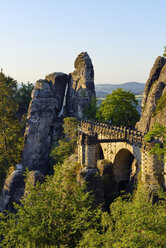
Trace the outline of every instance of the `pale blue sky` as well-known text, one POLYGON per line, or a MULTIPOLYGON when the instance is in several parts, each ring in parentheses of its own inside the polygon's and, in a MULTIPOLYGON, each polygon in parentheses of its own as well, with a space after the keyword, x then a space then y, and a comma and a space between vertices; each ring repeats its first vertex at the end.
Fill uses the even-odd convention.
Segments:
POLYGON ((74 70, 73 64, 76 57, 81 51, 87 51, 93 62, 95 73, 95 83, 120 83, 132 81, 145 82, 149 74, 150 69, 158 55, 162 55, 166 41, 166 0, 62 0, 0 0, 0 59, 0 67, 3 68, 5 74, 9 75, 20 82, 34 82, 40 78, 44 78, 46 74, 56 71, 60 71, 68 73, 74 70))

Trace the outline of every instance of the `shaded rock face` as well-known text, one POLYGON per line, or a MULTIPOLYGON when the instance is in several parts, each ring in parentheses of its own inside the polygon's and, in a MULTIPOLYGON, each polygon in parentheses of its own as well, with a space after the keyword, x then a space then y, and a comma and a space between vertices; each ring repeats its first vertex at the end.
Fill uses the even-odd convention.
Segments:
POLYGON ((66 104, 66 108, 67 116, 74 116, 78 118, 78 119, 82 119, 83 117, 83 111, 87 103, 91 101, 92 96, 95 96, 94 77, 94 71, 93 66, 91 60, 89 56, 86 52, 82 52, 76 59, 74 65, 76 70, 72 73, 69 76, 69 83, 67 93, 66 104))
POLYGON ((30 170, 39 170, 45 174, 49 171, 48 158, 50 150, 50 145, 55 139, 60 137, 55 137, 58 133, 58 128, 60 120, 59 118, 59 114, 62 108, 65 92, 66 86, 68 82, 68 75, 61 73, 54 73, 54 74, 46 76, 46 80, 38 80, 32 93, 32 100, 29 107, 27 119, 27 123, 25 133, 24 149, 22 159, 22 164, 30 170))
POLYGON ((17 169, 15 170, 6 178, 5 182, 0 198, 0 212, 2 212, 5 210, 9 210, 12 212, 16 212, 16 209, 15 209, 13 204, 14 202, 20 204, 20 201, 23 196, 27 196, 28 192, 28 186, 29 184, 33 186, 35 186, 37 182, 43 183, 45 179, 44 175, 41 172, 37 171, 32 171, 27 174, 26 183, 25 182, 25 177, 24 173, 23 168, 21 165, 17 165, 16 167, 17 169))
POLYGON ((143 97, 142 105, 143 109, 142 114, 140 121, 136 123, 136 128, 142 132, 145 133, 149 131, 152 127, 155 122, 158 122, 164 125, 166 125, 166 115, 164 109, 161 112, 154 116, 158 102, 158 101, 162 96, 165 92, 166 88, 165 89, 166 83, 166 59, 162 57, 158 57, 156 60, 154 65, 150 73, 149 79, 148 80, 145 86, 143 97))
POLYGON ((38 170, 44 174, 47 174, 49 170, 49 159, 50 147, 61 137, 62 131, 63 117, 72 116, 76 117, 79 119, 83 118, 83 110, 86 104, 91 100, 92 96, 95 96, 94 81, 94 75, 93 66, 90 58, 87 53, 82 53, 76 58, 75 65, 76 70, 72 73, 68 75, 63 73, 53 73, 46 76, 44 80, 38 80, 32 93, 32 100, 30 104, 28 112, 26 128, 24 136, 25 137, 23 154, 22 157, 22 163, 24 167, 28 167, 29 170, 38 170))
POLYGON ((23 170, 17 169, 19 170, 15 170, 6 178, 5 182, 0 198, 0 211, 2 212, 5 210, 9 210, 13 212, 15 212, 14 205, 13 207, 13 202, 19 203, 21 198, 24 194, 25 183, 25 179, 24 175, 23 170))
POLYGON ((104 203, 105 200, 104 195, 104 190, 103 188, 101 178, 98 169, 93 167, 85 167, 81 169, 77 177, 77 179, 80 183, 82 180, 87 182, 87 187, 88 191, 92 191, 94 195, 95 204, 98 205, 104 203))

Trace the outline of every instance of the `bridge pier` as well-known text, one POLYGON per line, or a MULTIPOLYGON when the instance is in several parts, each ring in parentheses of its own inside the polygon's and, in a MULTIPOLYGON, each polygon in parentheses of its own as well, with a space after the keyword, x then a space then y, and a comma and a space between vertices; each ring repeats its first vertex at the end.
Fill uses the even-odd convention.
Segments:
POLYGON ((97 165, 97 154, 98 148, 97 143, 97 135, 91 136, 89 136, 83 133, 82 132, 79 136, 78 141, 78 160, 81 164, 81 166, 87 166, 96 167, 97 165))
POLYGON ((165 187, 164 179, 163 175, 164 169, 164 164, 163 160, 159 159, 156 155, 150 154, 150 150, 153 146, 155 144, 151 143, 145 143, 142 149, 141 170, 142 168, 142 180, 145 184, 152 185, 157 185, 159 184, 165 187))

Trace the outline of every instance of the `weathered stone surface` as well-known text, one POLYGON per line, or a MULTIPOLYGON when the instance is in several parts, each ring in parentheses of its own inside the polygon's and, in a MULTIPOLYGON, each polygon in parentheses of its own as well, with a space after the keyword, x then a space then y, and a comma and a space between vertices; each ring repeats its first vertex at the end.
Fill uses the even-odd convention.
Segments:
POLYGON ((155 81, 159 79, 159 81, 163 82, 159 78, 160 74, 163 67, 166 63, 166 59, 160 56, 156 59, 156 60, 150 72, 150 74, 145 86, 144 93, 143 92, 142 108, 144 108, 147 100, 148 95, 152 85, 155 81))
POLYGON ((22 164, 30 170, 38 170, 45 174, 49 171, 49 164, 48 159, 50 150, 50 146, 55 139, 55 134, 58 140, 58 133, 61 125, 61 121, 58 116, 62 108, 63 103, 64 99, 66 86, 68 82, 68 75, 61 73, 54 73, 46 76, 46 80, 40 80, 36 82, 35 88, 32 93, 32 100, 29 107, 27 119, 27 123, 25 133, 25 138, 23 154, 22 159, 22 164))
POLYGON ((104 203, 105 199, 104 198, 104 190, 102 184, 100 175, 98 169, 93 167, 85 167, 81 169, 78 175, 78 181, 82 181, 82 180, 86 181, 87 185, 88 191, 92 191, 95 197, 95 202, 97 205, 100 204, 104 203))
POLYGON ((152 116, 152 115, 155 111, 156 110, 157 102, 160 98, 162 95, 163 90, 165 86, 166 85, 162 82, 156 81, 158 82, 154 83, 147 97, 147 100, 143 110, 141 118, 139 122, 137 123, 136 124, 136 128, 140 131, 144 133, 148 132, 149 130, 151 120, 152 116))
POLYGON ((142 105, 143 109, 142 114, 140 121, 136 124, 136 128, 141 131, 146 133, 147 132, 152 128, 155 122, 158 122, 163 125, 166 125, 166 119, 165 108, 159 113, 155 113, 158 101, 161 97, 166 91, 166 59, 162 57, 158 57, 156 60, 154 65, 150 73, 150 75, 145 86, 143 97, 142 105))
POLYGON ((14 170, 6 179, 0 198, 0 211, 2 212, 5 210, 15 211, 13 206, 13 202, 19 203, 21 198, 24 194, 24 190, 25 184, 24 180, 25 180, 24 174, 23 170, 14 170))
POLYGON ((86 52, 82 52, 76 59, 74 65, 76 70, 72 73, 70 75, 69 83, 68 87, 66 103, 66 108, 67 116, 74 116, 80 119, 84 118, 83 117, 83 111, 87 103, 91 101, 92 96, 95 96, 94 77, 94 73, 93 66, 91 60, 89 56, 86 52))

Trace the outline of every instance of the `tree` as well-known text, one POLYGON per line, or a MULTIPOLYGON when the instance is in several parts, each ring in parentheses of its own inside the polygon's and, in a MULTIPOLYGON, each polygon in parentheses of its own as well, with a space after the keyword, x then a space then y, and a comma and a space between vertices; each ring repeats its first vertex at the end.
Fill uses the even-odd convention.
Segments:
POLYGON ((154 138, 156 138, 160 140, 160 143, 155 143, 153 148, 151 149, 150 153, 153 154, 157 155, 160 158, 158 159, 163 159, 166 154, 166 126, 164 126, 159 123, 155 123, 152 130, 148 132, 145 136, 145 141, 147 141, 147 142, 152 140, 152 142, 154 138))
POLYGON ((22 83, 21 82, 21 87, 18 88, 16 92, 15 99, 18 104, 25 109, 23 110, 27 112, 31 98, 31 94, 33 89, 34 89, 34 85, 33 84, 28 82, 27 85, 22 83))
POLYGON ((16 92, 16 83, 13 79, 9 77, 5 77, 5 76, 1 71, 0 76, 0 161, 1 181, 2 184, 2 175, 6 172, 9 167, 10 166, 15 165, 15 164, 20 162, 21 153, 22 147, 22 142, 23 140, 21 132, 22 125, 21 124, 18 120, 16 114, 18 107, 17 103, 14 101, 14 97, 16 92))
POLYGON ((163 57, 165 57, 166 59, 166 47, 165 45, 164 50, 163 57))
POLYGON ((123 90, 123 89, 112 90, 114 91, 109 95, 106 95, 106 98, 102 103, 98 111, 97 116, 99 120, 108 122, 112 124, 112 125, 121 126, 126 126, 132 128, 133 128, 138 120, 139 120, 140 116, 137 110, 136 109, 137 104, 138 106, 138 102, 135 98, 135 96, 132 92, 123 90))
POLYGON ((76 180, 76 172, 80 166, 71 162, 58 166, 56 166, 54 176, 47 177, 46 182, 42 184, 37 184, 35 188, 29 185, 29 194, 21 201, 22 205, 16 205, 18 210, 17 214, 8 213, 7 215, 1 214, 0 233, 4 239, 0 242, 0 246, 8 248, 11 247, 31 247, 35 248, 52 247, 75 247, 80 239, 84 231, 91 228, 98 228, 98 223, 100 222, 101 212, 99 208, 95 209, 92 207, 93 199, 90 193, 85 192, 85 185, 78 184, 76 180))
POLYGON ((129 196, 123 195, 116 199, 110 206, 110 214, 106 213, 106 212, 102 214, 101 229, 100 233, 97 229, 92 229, 88 230, 84 233, 82 238, 79 243, 79 248, 90 247, 98 248, 102 247, 117 248, 128 248, 132 247, 137 248, 149 248, 166 247, 166 241, 165 237, 166 229, 166 194, 160 189, 153 193, 159 197, 159 201, 155 203, 149 202, 149 196, 150 190, 143 185, 137 189, 137 190, 133 196, 127 195, 129 196))
POLYGON ((71 154, 75 152, 77 137, 78 130, 78 126, 79 122, 78 122, 77 118, 73 117, 68 117, 64 118, 64 123, 63 127, 64 131, 63 130, 64 136, 63 138, 59 140, 59 145, 52 149, 50 156, 54 159, 55 165, 56 163, 60 163, 62 164, 66 158, 70 156, 71 154))
POLYGON ((97 98, 94 96, 92 96, 92 98, 89 104, 86 104, 85 109, 83 111, 83 115, 89 120, 96 120, 97 118, 96 116, 98 108, 97 105, 97 98))

